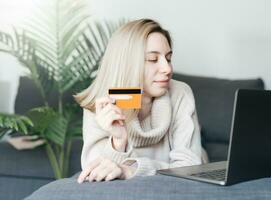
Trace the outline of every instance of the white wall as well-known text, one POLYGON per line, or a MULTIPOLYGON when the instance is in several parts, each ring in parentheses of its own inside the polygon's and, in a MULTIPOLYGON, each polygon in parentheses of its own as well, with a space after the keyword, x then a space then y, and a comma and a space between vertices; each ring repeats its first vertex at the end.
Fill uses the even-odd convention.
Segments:
POLYGON ((174 41, 174 53, 173 62, 175 71, 199 75, 220 77, 233 79, 236 78, 247 78, 262 77, 266 84, 267 88, 271 89, 271 11, 271 1, 267 0, 171 0, 167 1, 163 0, 151 0, 147 1, 143 0, 90 0, 92 7, 92 13, 100 18, 117 19, 124 16, 130 18, 137 18, 148 17, 156 19, 166 28, 171 31, 174 41))
MULTIPOLYGON (((268 89, 271 89, 271 25, 270 21, 271 17, 271 1, 267 0, 167 0, 105 0, 89 0, 90 4, 90 12, 97 18, 117 20, 123 17, 133 19, 147 17, 158 20, 165 28, 170 30, 174 41, 174 50, 173 63, 175 71, 180 72, 198 75, 220 77, 233 79, 238 78, 249 78, 262 77, 264 80, 268 89)), ((0 79, 3 71, 8 74, 13 74, 15 70, 9 69, 9 65, 3 64, 3 57, 0 54, 0 79)), ((0 14, 0 25, 2 25, 1 18, 1 11, 0 14)), ((4 8, 0 4, 0 11, 4 8)), ((9 6, 11 10, 15 5, 9 6)), ((9 14, 6 10, 5 15, 9 14)))
POLYGON ((24 74, 23 70, 19 63, 15 58, 10 55, 2 53, 0 53, 0 85, 1 83, 5 84, 5 86, 1 85, 0 88, 0 112, 14 113, 14 107, 15 99, 17 92, 19 81, 19 76, 23 74, 24 74))
MULTIPOLYGON (((5 90, 0 86, 0 112, 4 112, 13 113, 14 111, 14 105, 18 87, 19 81, 19 75, 25 75, 26 71, 14 57, 8 54, 0 52, 0 84, 3 82, 8 85, 5 90)), ((11 30, 11 25, 15 26, 20 24, 25 18, 31 14, 31 10, 34 6, 32 4, 33 0, 26 0, 22 1, 16 0, 0 0, 0 30, 3 31, 7 31, 7 32, 11 30)), ((4 47, 3 45, 0 45, 0 49, 4 47)))

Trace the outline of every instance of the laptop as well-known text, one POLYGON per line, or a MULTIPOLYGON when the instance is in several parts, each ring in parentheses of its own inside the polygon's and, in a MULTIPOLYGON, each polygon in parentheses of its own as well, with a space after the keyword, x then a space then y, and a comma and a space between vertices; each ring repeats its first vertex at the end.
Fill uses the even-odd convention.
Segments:
POLYGON ((166 169, 158 170, 159 175, 160 174, 179 177, 226 186, 242 182, 260 178, 269 177, 271 176, 271 91, 265 90, 256 90, 240 89, 236 91, 235 96, 232 119, 230 138, 227 161, 223 161, 210 163, 199 165, 166 169))

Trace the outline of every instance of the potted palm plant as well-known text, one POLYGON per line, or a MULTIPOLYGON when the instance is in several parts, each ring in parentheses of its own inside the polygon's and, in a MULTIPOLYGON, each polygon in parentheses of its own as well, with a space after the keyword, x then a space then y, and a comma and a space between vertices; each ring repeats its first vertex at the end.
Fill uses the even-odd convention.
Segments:
POLYGON ((75 93, 87 87, 94 79, 108 40, 114 31, 122 22, 114 23, 103 22, 99 23, 91 18, 88 12, 87 6, 85 0, 50 0, 47 5, 47 8, 37 6, 36 12, 33 20, 22 27, 13 28, 12 33, 0 32, 0 43, 5 46, 0 51, 11 54, 17 58, 23 66, 27 68, 30 72, 29 77, 33 80, 43 99, 44 105, 40 107, 29 110, 24 116, 0 113, 0 137, 9 132, 20 132, 26 134, 34 134, 46 140, 45 148, 50 162, 57 179, 67 177, 68 173, 69 159, 72 143, 75 138, 81 138, 81 131, 82 121, 78 114, 81 110, 75 102, 71 103, 62 102, 64 95, 68 94, 75 93), (52 107, 47 99, 53 92, 59 103, 57 107, 52 107))

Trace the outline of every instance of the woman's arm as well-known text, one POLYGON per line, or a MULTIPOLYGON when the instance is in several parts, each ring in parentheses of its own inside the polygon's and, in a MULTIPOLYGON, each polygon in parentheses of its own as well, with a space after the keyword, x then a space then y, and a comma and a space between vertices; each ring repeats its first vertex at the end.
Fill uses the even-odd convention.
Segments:
MULTIPOLYGON (((197 125, 192 128, 187 128, 191 125, 185 127, 185 131, 181 125, 173 134, 173 140, 172 149, 169 154, 170 163, 160 161, 151 159, 146 157, 130 158, 125 159, 123 162, 124 165, 136 165, 136 169, 133 176, 144 176, 155 175, 157 170, 162 169, 187 166, 202 164, 201 153, 202 149, 201 147, 199 129, 197 125), (190 132, 190 134, 187 133, 190 132)), ((191 121, 189 120, 185 123, 197 123, 196 119, 196 115, 192 115, 191 121)))
POLYGON ((194 99, 192 91, 189 86, 185 85, 184 91, 184 95, 179 98, 174 105, 177 110, 174 119, 174 124, 171 130, 170 135, 170 141, 171 151, 169 152, 169 156, 170 162, 168 163, 156 160, 151 159, 146 157, 133 158, 129 158, 123 161, 123 164, 130 165, 136 163, 137 169, 134 174, 136 176, 141 176, 154 175, 156 172, 156 170, 167 168, 187 166, 201 164, 202 162, 202 149, 200 135, 200 130, 198 122, 197 115, 195 107, 194 99))
POLYGON ((82 169, 85 169, 88 165, 92 161, 99 157, 101 157, 110 158, 110 159, 118 164, 122 162, 125 158, 128 158, 131 153, 132 149, 128 146, 126 151, 124 152, 120 152, 114 149, 113 145, 112 144, 112 136, 110 136, 109 132, 105 131, 96 123, 95 118, 95 114, 90 111, 86 109, 84 109, 83 114, 83 140, 84 142, 81 157, 81 161, 82 169))

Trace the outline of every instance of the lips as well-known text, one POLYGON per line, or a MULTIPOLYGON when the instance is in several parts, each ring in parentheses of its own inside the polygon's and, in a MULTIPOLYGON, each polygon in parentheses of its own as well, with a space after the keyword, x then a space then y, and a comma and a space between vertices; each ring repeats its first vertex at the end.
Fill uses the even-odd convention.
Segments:
POLYGON ((168 82, 170 80, 168 79, 166 80, 159 80, 154 82, 168 82))
POLYGON ((166 89, 169 85, 169 79, 164 80, 155 81, 153 82, 159 86, 159 87, 164 88, 166 87, 166 89))

